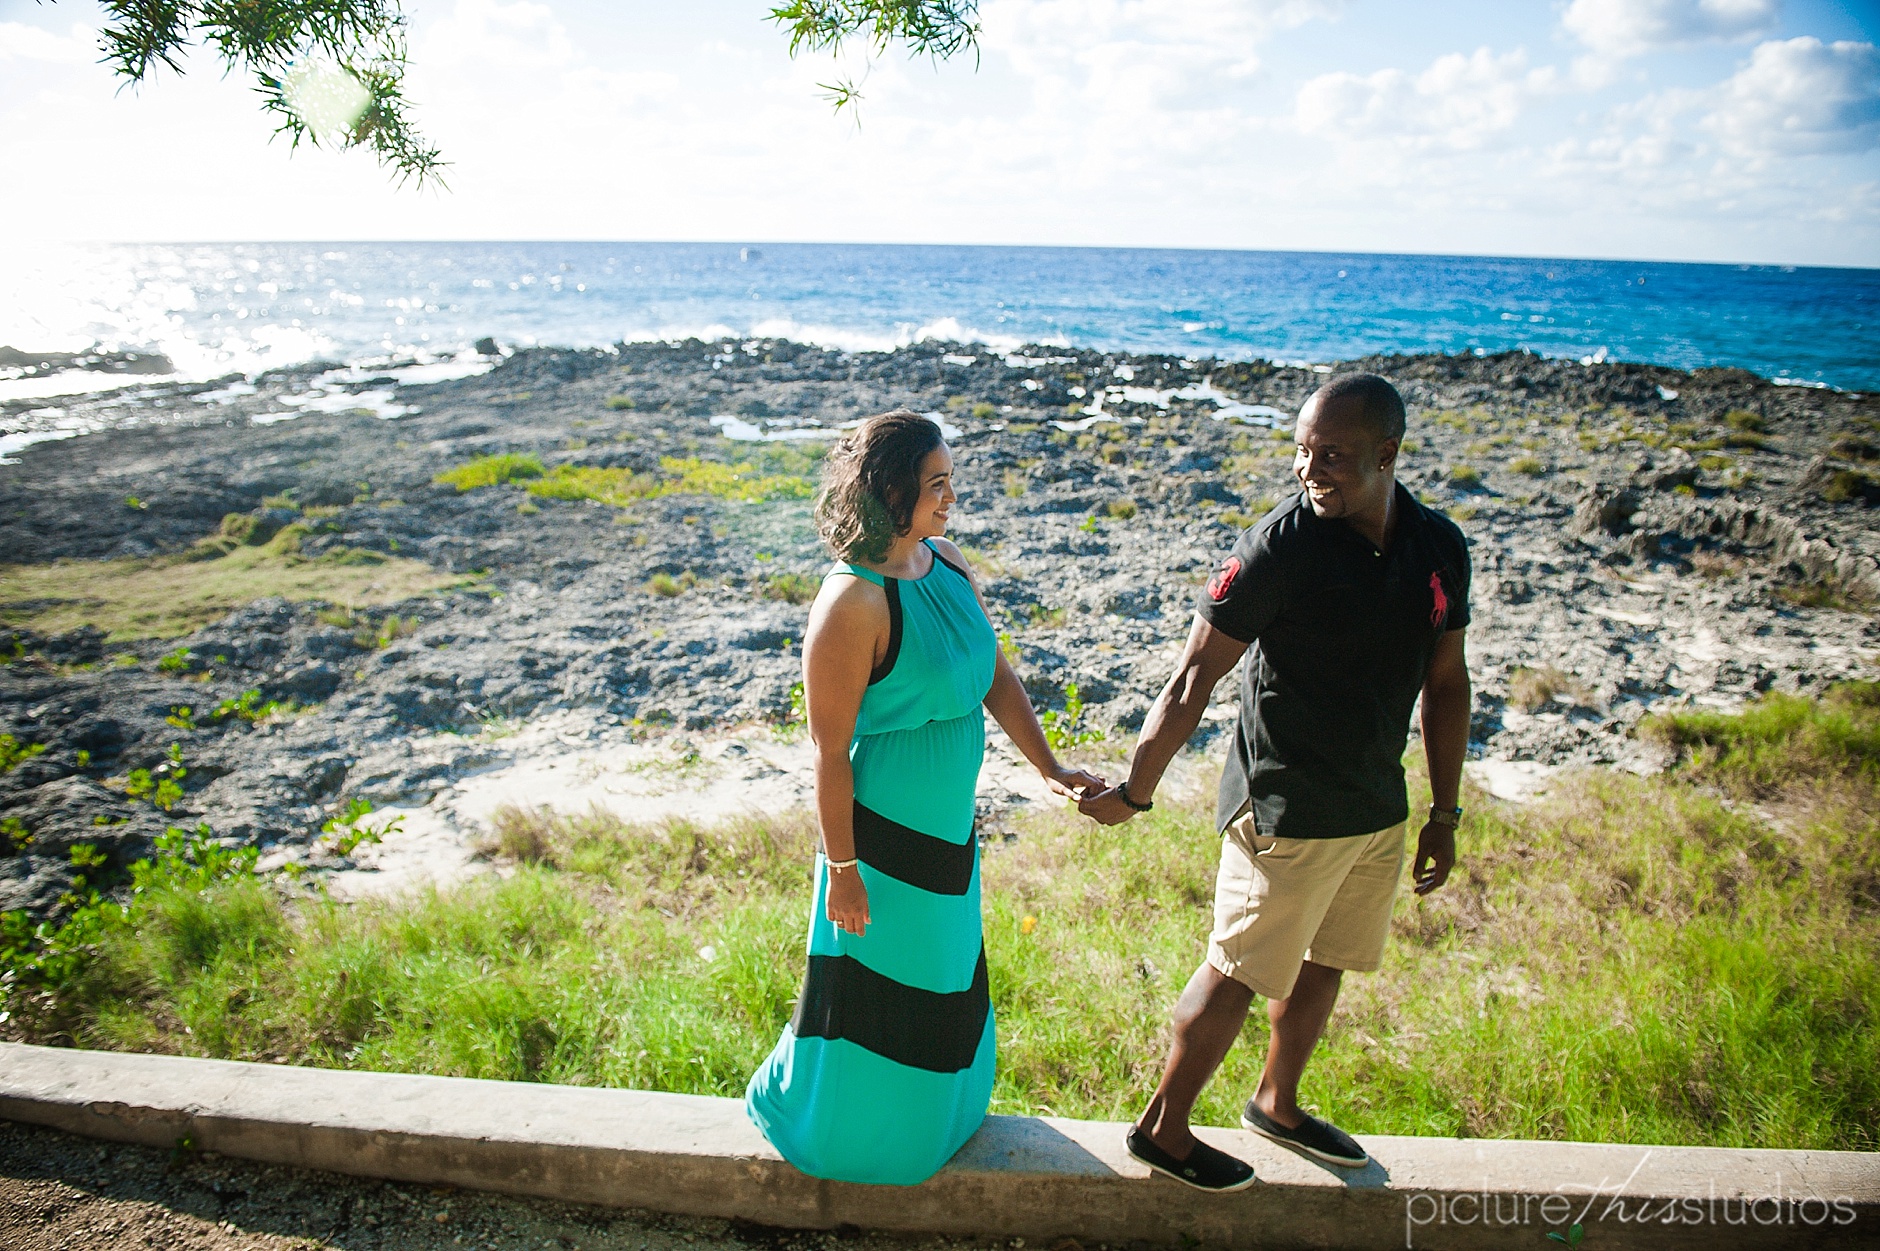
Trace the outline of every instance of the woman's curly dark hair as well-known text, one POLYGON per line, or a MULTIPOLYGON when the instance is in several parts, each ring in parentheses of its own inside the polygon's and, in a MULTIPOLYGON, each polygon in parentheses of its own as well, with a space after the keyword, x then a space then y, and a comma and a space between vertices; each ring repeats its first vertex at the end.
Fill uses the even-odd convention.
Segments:
POLYGON ((823 484, 814 508, 819 534, 837 556, 849 562, 877 563, 884 559, 894 538, 908 533, 921 489, 919 466, 924 457, 944 442, 938 424, 911 410, 899 409, 873 416, 831 448, 826 461, 823 484))

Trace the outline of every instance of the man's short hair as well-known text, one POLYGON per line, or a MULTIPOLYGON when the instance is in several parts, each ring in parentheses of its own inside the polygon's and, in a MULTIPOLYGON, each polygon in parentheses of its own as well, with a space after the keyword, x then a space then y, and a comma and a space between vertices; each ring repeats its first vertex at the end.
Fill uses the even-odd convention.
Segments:
POLYGON ((1321 408, 1336 403, 1355 405, 1359 416, 1371 428, 1378 441, 1401 440, 1406 432, 1406 407, 1399 393, 1389 381, 1375 374, 1361 373, 1334 377, 1316 392, 1321 408))

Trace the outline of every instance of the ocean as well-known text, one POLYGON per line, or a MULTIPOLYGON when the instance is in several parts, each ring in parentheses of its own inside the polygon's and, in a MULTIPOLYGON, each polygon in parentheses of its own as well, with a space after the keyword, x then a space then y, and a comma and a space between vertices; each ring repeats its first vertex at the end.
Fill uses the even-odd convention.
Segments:
MULTIPOLYGON (((1380 352, 1491 352, 1523 348, 1551 357, 1746 368, 1786 383, 1880 391, 1880 270, 1580 260, 1196 250, 872 245, 579 243, 494 243, 55 245, 0 255, 0 343, 25 351, 144 350, 166 353, 184 377, 209 378, 317 359, 344 363, 437 362, 441 374, 486 335, 506 345, 598 345, 625 339, 783 337, 856 351, 884 350, 924 338, 975 341, 1005 350, 1027 343, 1207 357, 1317 363, 1380 352)), ((23 376, 0 369, 0 401, 89 389, 123 379, 23 376)))

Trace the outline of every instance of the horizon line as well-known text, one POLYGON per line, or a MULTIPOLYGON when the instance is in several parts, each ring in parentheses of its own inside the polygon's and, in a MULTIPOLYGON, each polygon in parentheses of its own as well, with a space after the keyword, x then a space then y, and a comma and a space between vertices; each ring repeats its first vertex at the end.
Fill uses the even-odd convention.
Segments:
POLYGON ((913 248, 969 250, 1222 253, 1265 255, 1581 263, 1616 265, 1696 266, 1747 269, 1880 272, 1880 264, 1831 264, 1779 261, 1694 259, 1484 252, 1388 251, 1357 249, 1246 247, 1195 245, 1158 245, 843 241, 734 238, 717 239, 497 238, 274 239, 102 240, 40 240, 42 246, 101 247, 315 246, 364 247, 407 246, 611 246, 634 247, 913 248))

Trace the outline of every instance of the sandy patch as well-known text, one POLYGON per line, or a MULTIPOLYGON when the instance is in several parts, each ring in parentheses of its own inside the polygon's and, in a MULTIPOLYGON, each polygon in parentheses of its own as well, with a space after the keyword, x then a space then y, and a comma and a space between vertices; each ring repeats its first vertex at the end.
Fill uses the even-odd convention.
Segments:
MULTIPOLYGON (((328 890, 339 899, 399 894, 427 884, 447 885, 496 869, 475 850, 499 807, 547 805, 565 812, 603 808, 632 823, 688 820, 709 825, 747 813, 773 813, 810 806, 814 795, 813 750, 807 733, 780 734, 768 727, 749 727, 717 735, 676 735, 635 740, 614 727, 567 716, 535 721, 497 743, 510 756, 507 762, 464 778, 422 806, 380 808, 360 823, 382 833, 382 841, 358 846, 349 865, 327 874, 328 890)), ((1061 803, 995 725, 977 787, 982 813, 998 814, 1031 805, 1061 803)), ((1164 791, 1172 797, 1193 792, 1206 768, 1185 760, 1172 770, 1164 791)), ((1107 773, 1120 773, 1120 765, 1108 764, 1107 773)))

